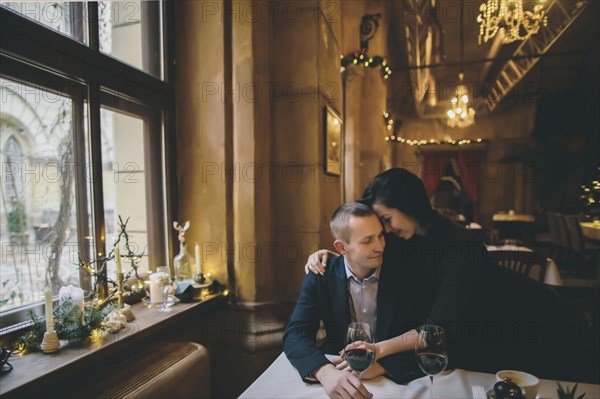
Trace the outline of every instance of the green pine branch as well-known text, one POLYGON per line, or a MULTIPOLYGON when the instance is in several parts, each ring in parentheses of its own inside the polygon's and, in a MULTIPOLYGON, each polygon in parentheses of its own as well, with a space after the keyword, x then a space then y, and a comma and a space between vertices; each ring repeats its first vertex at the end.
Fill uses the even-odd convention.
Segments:
MULTIPOLYGON (((577 390, 578 384, 577 382, 571 390, 568 385, 565 390, 560 383, 561 382, 557 382, 558 386, 557 392, 559 399, 575 399, 576 390, 577 390)), ((584 393, 579 396, 576 399, 584 399, 585 395, 585 393, 584 393)))

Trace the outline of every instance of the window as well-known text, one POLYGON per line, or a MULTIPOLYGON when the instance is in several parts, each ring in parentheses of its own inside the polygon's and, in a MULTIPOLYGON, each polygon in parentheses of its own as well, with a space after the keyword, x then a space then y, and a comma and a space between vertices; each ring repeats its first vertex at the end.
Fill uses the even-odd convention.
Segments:
POLYGON ((84 2, 50 2, 46 1, 34 2, 28 1, 26 2, 3 2, 1 6, 56 31, 61 33, 85 44, 88 44, 87 29, 87 19, 84 13, 86 10, 84 2))
MULTIPOLYGON (((147 254, 148 250, 147 239, 147 210, 145 194, 144 141, 144 119, 102 108, 101 113, 103 133, 102 148, 102 157, 104 166, 102 176, 104 198, 105 222, 105 236, 112 241, 117 235, 118 218, 120 214, 127 222, 127 231, 130 238, 129 242, 132 250, 141 256, 139 267, 140 272, 148 271, 147 254)), ((109 269, 112 273, 114 264, 110 264, 109 269)))
MULTIPOLYGON (((140 8, 138 21, 126 21, 121 17, 128 4, 83 3, 2 3, 0 10, 3 31, 0 40, 0 157, 2 177, 0 197, 0 319, 3 327, 27 319, 24 309, 39 306, 44 292, 51 287, 55 295, 61 286, 71 284, 80 286, 89 293, 95 281, 79 267, 80 262, 101 258, 111 250, 118 227, 118 215, 128 220, 127 228, 133 249, 142 256, 140 272, 148 271, 166 262, 167 245, 165 223, 166 198, 164 194, 167 168, 165 157, 169 126, 164 122, 172 119, 173 95, 171 87, 160 79, 163 73, 163 26, 165 4, 154 2, 127 2, 140 8), (109 36, 105 36, 102 7, 118 10, 120 17, 111 22, 109 36), (60 18, 47 18, 49 4, 62 13, 60 18), (114 30, 134 26, 137 33, 116 34, 114 30), (112 47, 107 50, 102 41, 112 37, 112 47), (153 58, 144 57, 146 47, 152 48, 153 58)), ((114 273, 114 262, 108 262, 108 275, 114 273)))
POLYGON ((162 73, 160 33, 159 12, 158 2, 136 0, 118 1, 99 1, 99 43, 101 51, 140 69, 160 79, 162 73))
POLYGON ((72 256, 77 254, 77 226, 72 222, 73 210, 69 205, 73 202, 75 177, 69 165, 73 165, 72 102, 69 98, 34 87, 6 79, 0 79, 0 86, 3 112, 0 116, 0 138, 2 145, 2 189, 0 197, 2 204, 0 211, 4 227, 0 236, 2 251, 0 282, 3 291, 0 300, 0 310, 43 299, 44 285, 80 285, 76 268, 77 260, 72 256))
MULTIPOLYGON (((163 77, 163 45, 162 12, 161 1, 136 0, 118 1, 98 1, 97 13, 98 17, 96 26, 99 40, 98 44, 100 51, 159 78, 163 77)), ((28 19, 71 38, 83 44, 89 44, 89 22, 96 19, 88 17, 96 12, 96 8, 89 8, 85 2, 51 2, 45 1, 29 2, 6 2, 0 3, 1 7, 21 15, 28 19)))

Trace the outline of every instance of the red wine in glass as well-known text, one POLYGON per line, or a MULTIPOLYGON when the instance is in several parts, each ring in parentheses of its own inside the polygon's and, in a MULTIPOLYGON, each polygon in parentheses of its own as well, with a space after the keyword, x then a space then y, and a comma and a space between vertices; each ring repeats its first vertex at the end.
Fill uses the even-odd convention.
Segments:
POLYGON ((442 327, 434 325, 423 325, 418 328, 418 333, 417 342, 415 346, 415 353, 418 365, 424 373, 430 376, 431 384, 431 397, 434 397, 433 388, 433 377, 446 369, 448 362, 446 347, 446 336, 445 331, 442 327))
POLYGON ((373 364, 375 355, 373 351, 365 349, 353 349, 345 352, 345 358, 350 367, 354 370, 360 373, 364 372, 366 370, 373 364))
POLYGON ((445 370, 448 362, 447 358, 445 355, 434 353, 423 352, 423 353, 418 354, 418 364, 425 374, 432 376, 440 373, 445 370))
MULTIPOLYGON (((345 351, 345 358, 348 364, 354 371, 358 373, 359 379, 361 378, 363 372, 369 368, 373 364, 375 355, 374 352, 363 348, 358 348, 345 351)), ((347 330, 346 339, 346 346, 354 342, 361 341, 371 343, 373 343, 373 338, 370 326, 368 323, 363 323, 359 322, 357 323, 350 323, 347 330)))

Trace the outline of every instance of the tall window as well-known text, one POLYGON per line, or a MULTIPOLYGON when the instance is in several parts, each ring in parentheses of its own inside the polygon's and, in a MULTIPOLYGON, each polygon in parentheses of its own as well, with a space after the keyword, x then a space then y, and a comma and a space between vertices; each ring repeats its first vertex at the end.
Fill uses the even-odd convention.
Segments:
POLYGON ((74 177, 72 169, 74 162, 72 124, 72 102, 70 98, 6 79, 0 79, 0 86, 3 112, 0 117, 0 138, 2 142, 2 185, 0 214, 4 222, 1 235, 2 257, 0 264, 2 293, 0 308, 4 309, 37 301, 42 299, 45 286, 73 284, 79 285, 79 277, 76 267, 70 267, 69 263, 77 265, 73 255, 77 253, 77 227, 73 217, 74 177), (27 145, 26 150, 16 141, 16 136, 27 145))
MULTIPOLYGON (((47 288, 57 292, 61 286, 71 284, 80 286, 89 293, 95 280, 79 267, 81 262, 94 262, 110 252, 119 229, 119 215, 127 224, 131 247, 142 257, 139 272, 149 271, 166 260, 165 219, 165 146, 168 128, 164 123, 172 112, 172 88, 163 80, 164 6, 160 1, 87 3, 81 2, 20 2, 0 3, 0 18, 3 25, 0 37, 0 135, 2 174, 0 205, 0 320, 4 326, 26 319, 22 311, 31 306, 37 306, 47 288)), ((114 271, 114 262, 107 262, 108 278, 114 271)))

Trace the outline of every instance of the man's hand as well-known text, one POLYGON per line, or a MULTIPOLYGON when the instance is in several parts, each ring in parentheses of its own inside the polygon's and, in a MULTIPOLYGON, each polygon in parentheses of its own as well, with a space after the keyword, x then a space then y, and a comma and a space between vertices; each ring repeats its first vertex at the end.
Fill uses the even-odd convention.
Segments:
POLYGON ((371 399, 372 395, 361 382, 353 373, 336 369, 332 364, 326 364, 318 369, 315 374, 315 376, 323 386, 328 396, 335 399, 339 398, 348 399, 371 399))

